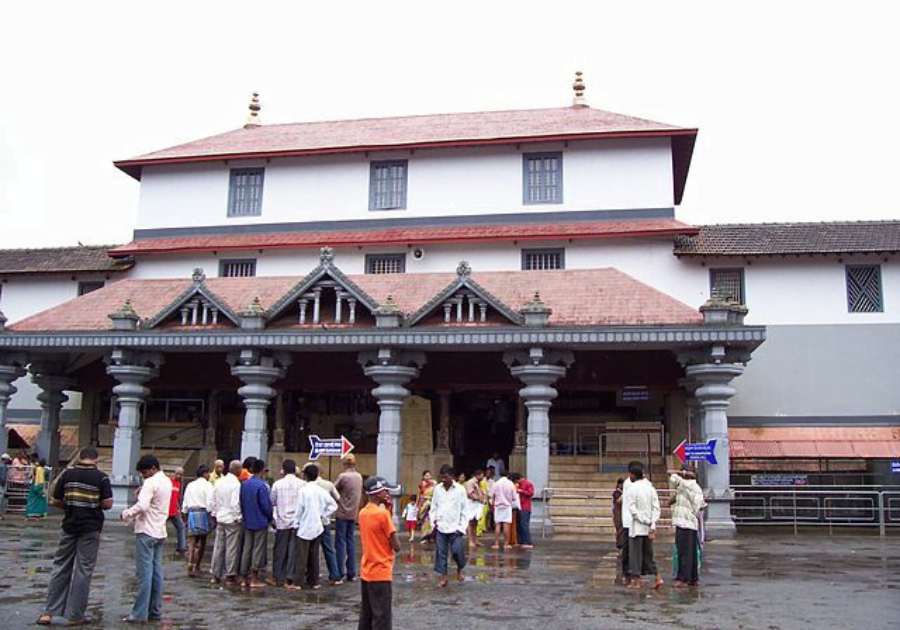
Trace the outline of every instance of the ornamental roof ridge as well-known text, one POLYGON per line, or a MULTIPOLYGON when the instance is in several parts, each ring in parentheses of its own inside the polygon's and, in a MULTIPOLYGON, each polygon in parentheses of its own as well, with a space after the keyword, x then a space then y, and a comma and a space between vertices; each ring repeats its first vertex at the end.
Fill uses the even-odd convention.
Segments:
POLYGON ((437 308, 445 301, 462 288, 467 288, 504 316, 512 323, 518 325, 522 324, 522 317, 516 312, 471 277, 472 271, 467 261, 461 261, 457 270, 458 277, 454 280, 411 315, 408 320, 408 326, 413 326, 437 308))
POLYGON ((210 302, 236 326, 241 325, 238 317, 222 298, 208 288, 205 282, 205 275, 201 269, 197 268, 192 275, 191 286, 176 297, 173 301, 154 316, 143 321, 141 328, 146 330, 154 328, 163 322, 196 295, 200 295, 210 302))
POLYGON ((378 302, 341 271, 333 262, 333 255, 330 247, 323 247, 320 256, 321 263, 316 267, 271 306, 266 313, 266 317, 270 321, 282 313, 304 293, 315 286, 323 277, 328 276, 351 294, 372 313, 378 306, 378 302))

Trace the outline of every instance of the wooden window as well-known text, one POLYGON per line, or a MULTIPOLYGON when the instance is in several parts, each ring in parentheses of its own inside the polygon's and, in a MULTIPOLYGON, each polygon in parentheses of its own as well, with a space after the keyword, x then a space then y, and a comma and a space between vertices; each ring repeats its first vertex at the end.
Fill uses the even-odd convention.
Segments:
POLYGON ((405 254, 372 254, 366 256, 366 274, 392 274, 405 272, 405 254))
POLYGON ((522 249, 522 270, 556 270, 565 268, 565 250, 561 248, 555 249, 522 249))
POLYGON ((370 181, 370 210, 406 209, 407 185, 407 168, 408 162, 404 159, 394 161, 371 162, 370 181))
POLYGON ((230 260, 221 260, 219 268, 219 277, 252 277, 256 276, 256 259, 232 259, 230 260))
POLYGON ((104 287, 105 283, 104 281, 83 281, 78 283, 78 296, 82 296, 86 294, 100 289, 104 287))
POLYGON ((263 188, 264 174, 264 168, 244 168, 240 169, 232 169, 230 173, 230 181, 228 207, 228 216, 257 216, 261 214, 261 204, 263 188))
POLYGON ((846 280, 848 312, 857 313, 883 312, 883 301, 880 265, 846 265, 846 280))
POLYGON ((746 304, 744 286, 744 268, 720 268, 718 269, 710 269, 710 296, 715 296, 721 299, 734 301, 740 304, 746 304))
POLYGON ((548 153, 524 154, 523 159, 523 182, 524 194, 523 203, 527 205, 538 204, 563 203, 562 152, 548 153))

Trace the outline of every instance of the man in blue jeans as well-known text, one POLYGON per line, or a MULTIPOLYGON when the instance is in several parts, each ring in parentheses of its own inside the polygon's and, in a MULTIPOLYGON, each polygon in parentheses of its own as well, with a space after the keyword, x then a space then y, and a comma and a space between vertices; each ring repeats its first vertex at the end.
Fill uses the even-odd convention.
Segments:
POLYGON ((145 455, 138 461, 136 469, 144 480, 139 492, 136 504, 122 512, 121 519, 134 524, 136 544, 135 549, 135 558, 138 589, 134 605, 131 612, 124 620, 125 622, 142 623, 151 620, 160 620, 162 615, 163 573, 162 561, 164 544, 167 536, 166 528, 172 491, 172 481, 161 471, 158 459, 152 455, 145 455))
POLYGON ((343 577, 349 582, 356 580, 354 531, 356 520, 358 516, 363 486, 362 476, 355 470, 355 457, 352 453, 343 457, 342 464, 345 470, 338 477, 335 483, 335 487, 339 494, 338 508, 335 514, 335 528, 336 534, 335 547, 339 577, 343 577))
POLYGON ((436 547, 434 563, 434 571, 440 575, 438 586, 443 587, 447 586, 448 554, 452 556, 457 567, 456 575, 457 581, 462 581, 462 572, 467 562, 463 538, 466 534, 468 522, 468 499, 464 487, 456 482, 453 469, 445 464, 439 471, 441 483, 434 488, 429 515, 436 533, 436 547))

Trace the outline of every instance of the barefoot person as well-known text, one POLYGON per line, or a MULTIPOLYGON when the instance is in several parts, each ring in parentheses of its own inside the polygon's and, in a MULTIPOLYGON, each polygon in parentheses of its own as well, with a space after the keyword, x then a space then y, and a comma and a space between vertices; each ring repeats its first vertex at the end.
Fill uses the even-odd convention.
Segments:
POLYGON ((358 630, 390 630, 392 626, 392 574, 395 554, 400 551, 400 545, 392 517, 392 504, 390 492, 398 492, 399 488, 390 485, 384 478, 375 476, 367 479, 363 488, 369 499, 369 503, 360 511, 358 516, 360 536, 363 549, 360 570, 362 602, 358 630))
POLYGON ((478 468, 474 473, 472 478, 465 482, 464 487, 466 491, 468 510, 467 516, 468 520, 468 532, 469 548, 473 550, 481 544, 478 542, 477 527, 477 522, 481 518, 483 511, 485 502, 487 498, 482 486, 482 481, 484 477, 484 471, 478 468))
POLYGON ((234 460, 230 462, 228 473, 214 485, 210 507, 210 512, 216 523, 216 533, 211 570, 213 583, 217 584, 224 581, 229 584, 236 584, 240 568, 240 556, 242 529, 241 521, 242 517, 240 499, 241 485, 239 478, 242 468, 240 460, 234 460))
POLYGON ((325 531, 324 523, 339 509, 337 503, 328 492, 316 482, 319 476, 319 468, 314 464, 307 464, 302 470, 302 476, 306 482, 299 494, 294 523, 297 538, 295 542, 294 571, 292 583, 286 587, 291 590, 299 590, 303 588, 320 589, 319 576, 319 552, 322 537, 325 531))
POLYGON ((657 493, 651 482, 644 477, 643 465, 639 462, 632 462, 629 466, 629 471, 632 482, 624 494, 624 502, 632 517, 632 522, 629 532, 629 554, 631 582, 629 588, 642 588, 642 575, 655 575, 654 589, 661 586, 663 581, 654 558, 653 542, 657 523, 661 514, 659 501, 657 493))
POLYGON ((209 467, 201 464, 196 470, 197 478, 186 486, 182 505, 182 509, 185 519, 189 539, 188 562, 188 577, 200 577, 200 568, 205 552, 208 535, 211 529, 209 508, 214 485, 209 481, 210 473, 209 467))
POLYGON ((92 577, 100 542, 100 535, 104 521, 103 511, 111 508, 114 502, 109 477, 97 469, 98 452, 93 448, 85 448, 80 453, 78 462, 74 467, 63 472, 57 481, 51 500, 51 504, 64 510, 61 533, 57 550, 53 559, 53 566, 44 611, 37 621, 38 625, 49 625, 55 617, 66 616, 68 626, 82 625, 88 622, 85 616, 92 577))
POLYGON ((457 580, 462 581, 462 572, 466 564, 465 547, 463 541, 468 522, 466 493, 462 486, 455 482, 452 468, 445 464, 440 470, 440 483, 434 489, 431 503, 430 516, 436 536, 436 547, 434 565, 434 571, 440 575, 438 584, 442 587, 447 585, 448 552, 452 555, 457 567, 457 580))
POLYGON ((706 507, 703 492, 695 478, 695 474, 688 469, 670 471, 669 485, 675 492, 669 503, 672 507, 672 522, 675 527, 676 574, 673 586, 680 588, 699 584, 699 546, 698 533, 699 519, 702 509, 706 507))
POLYGON ((513 518, 513 508, 517 503, 518 496, 515 486, 505 474, 495 482, 491 495, 495 524, 493 549, 501 549, 501 534, 503 538, 503 544, 509 544, 511 540, 511 529, 513 518))
POLYGON ((519 497, 520 504, 516 521, 513 526, 516 530, 518 547, 525 549, 529 549, 533 548, 533 543, 530 530, 530 526, 532 510, 532 501, 535 491, 533 483, 519 473, 510 473, 509 478, 514 484, 519 497))
POLYGON ((251 463, 251 476, 241 485, 240 494, 241 509, 244 528, 241 570, 245 586, 257 589, 266 585, 259 578, 259 573, 266 568, 267 562, 268 528, 274 521, 269 487, 264 480, 266 474, 265 461, 255 458, 251 463))

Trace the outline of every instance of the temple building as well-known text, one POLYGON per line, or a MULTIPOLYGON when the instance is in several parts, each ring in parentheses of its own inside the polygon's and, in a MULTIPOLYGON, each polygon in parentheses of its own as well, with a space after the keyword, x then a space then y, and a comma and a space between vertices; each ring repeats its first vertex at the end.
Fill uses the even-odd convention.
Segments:
MULTIPOLYGON (((900 400, 890 368, 900 346, 900 326, 891 299, 900 289, 900 223, 690 226, 675 218, 688 177, 697 131, 588 108, 580 75, 571 107, 264 126, 255 94, 244 128, 115 163, 122 172, 140 181, 138 219, 132 242, 107 250, 116 274, 101 289, 15 317, 0 316, 0 422, 10 422, 16 383, 27 374, 40 390, 41 454, 58 461, 61 408, 68 391, 80 393, 79 443, 99 445, 113 477, 117 506, 126 503, 137 480, 134 467, 141 451, 151 449, 187 467, 219 457, 264 456, 273 470, 288 456, 306 460, 312 438, 350 440, 363 474, 379 474, 414 489, 421 472, 449 462, 471 473, 496 451, 543 490, 568 482, 565 460, 614 476, 630 458, 647 461, 652 472, 664 470, 680 441, 716 440, 716 463, 703 469, 711 528, 731 529, 731 469, 773 471, 765 444, 822 439, 811 434, 798 441, 795 427, 837 430, 846 449, 817 459, 876 461, 900 456, 900 435, 881 437, 880 431, 897 431, 900 400), (856 442, 881 445, 865 452, 854 450, 856 442)), ((552 520, 538 500, 535 522, 552 520)))

